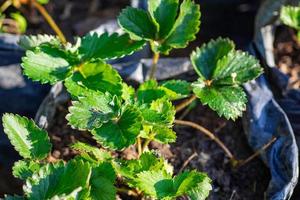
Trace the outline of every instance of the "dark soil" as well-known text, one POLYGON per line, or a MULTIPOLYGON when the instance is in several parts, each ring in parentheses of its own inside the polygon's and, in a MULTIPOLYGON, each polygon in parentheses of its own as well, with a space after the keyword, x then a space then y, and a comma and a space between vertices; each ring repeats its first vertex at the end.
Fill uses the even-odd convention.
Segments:
MULTIPOLYGON (((270 175, 268 170, 259 158, 238 169, 233 169, 230 164, 228 159, 218 145, 207 138, 201 133, 189 128, 176 126, 175 129, 178 135, 177 142, 171 145, 160 145, 156 143, 151 143, 151 148, 158 149, 165 158, 174 165, 175 174, 181 169, 185 161, 195 154, 193 159, 183 169, 197 169, 201 171, 206 172, 213 181, 213 190, 210 195, 209 199, 214 200, 245 200, 264 199, 264 192, 267 188, 270 179, 270 175)), ((193 121, 204 126, 215 133, 227 146, 235 155, 239 159, 244 159, 253 153, 247 143, 243 130, 241 120, 234 122, 225 120, 219 117, 212 111, 206 107, 198 105, 185 119, 193 121)), ((67 110, 66 105, 58 108, 55 118, 55 122, 50 126, 48 130, 53 146, 52 159, 62 159, 67 160, 75 156, 77 152, 70 149, 68 146, 78 140, 96 145, 95 141, 91 138, 89 133, 77 131, 68 126, 65 117, 67 110)), ((131 160, 136 157, 136 152, 133 148, 129 148, 122 154, 117 154, 131 160)), ((121 198, 124 199, 133 199, 131 198, 121 198)))
POLYGON ((300 87, 300 41, 297 40, 294 30, 284 27, 279 27, 276 33, 274 46, 274 50, 276 63, 279 68, 282 72, 286 74, 290 77, 289 82, 289 88, 299 89, 300 87))

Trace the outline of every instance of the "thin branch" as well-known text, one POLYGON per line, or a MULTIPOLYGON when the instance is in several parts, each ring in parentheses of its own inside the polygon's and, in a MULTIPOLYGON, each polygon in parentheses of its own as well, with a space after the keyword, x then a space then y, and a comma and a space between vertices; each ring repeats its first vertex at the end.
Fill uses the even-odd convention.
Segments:
POLYGON ((142 149, 142 153, 147 149, 149 144, 150 144, 151 140, 152 139, 147 139, 144 143, 142 149))
POLYGON ((187 99, 178 105, 176 107, 176 112, 180 112, 181 111, 188 106, 197 99, 196 95, 193 94, 189 99, 187 99))
POLYGON ((252 155, 246 159, 239 162, 237 166, 237 167, 241 167, 248 163, 257 157, 264 151, 274 143, 277 139, 275 136, 274 138, 273 138, 266 144, 260 149, 258 150, 252 155))
POLYGON ((137 145, 138 155, 139 157, 142 153, 142 148, 141 139, 139 136, 137 139, 137 145))
POLYGON ((211 139, 217 143, 224 151, 227 156, 232 160, 236 160, 233 155, 223 142, 218 138, 211 132, 207 129, 193 122, 181 120, 174 120, 175 124, 179 125, 188 126, 198 130, 206 135, 211 139))
POLYGON ((157 66, 158 60, 159 62, 160 54, 158 53, 154 53, 152 61, 152 65, 150 71, 151 69, 149 77, 150 81, 152 79, 156 79, 157 66))
POLYGON ((184 163, 181 168, 180 167, 179 173, 183 171, 186 167, 194 158, 198 156, 197 152, 194 152, 184 163))
POLYGON ((53 19, 49 14, 45 8, 35 0, 31 0, 33 5, 40 13, 45 19, 53 30, 57 35, 62 43, 65 44, 67 43, 66 39, 64 35, 58 26, 53 19))

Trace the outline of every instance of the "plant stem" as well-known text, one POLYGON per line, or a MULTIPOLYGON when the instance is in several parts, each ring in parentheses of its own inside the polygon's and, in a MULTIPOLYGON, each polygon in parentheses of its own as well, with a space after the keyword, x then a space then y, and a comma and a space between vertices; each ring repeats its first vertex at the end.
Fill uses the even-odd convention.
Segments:
POLYGON ((233 155, 223 142, 218 138, 211 132, 207 129, 193 122, 181 120, 174 120, 175 124, 179 125, 188 126, 198 130, 206 135, 211 139, 217 143, 224 151, 227 156, 233 161, 235 161, 236 160, 233 155))
POLYGON ((45 19, 53 30, 57 35, 60 40, 63 44, 66 44, 66 39, 64 35, 58 26, 53 19, 49 14, 45 8, 35 0, 31 0, 33 5, 40 13, 45 19))
POLYGON ((195 94, 194 94, 188 99, 187 99, 178 105, 176 107, 176 112, 180 112, 181 111, 188 106, 195 100, 197 99, 197 98, 195 94))
POLYGON ((125 193, 126 194, 129 196, 135 196, 135 197, 139 196, 135 191, 125 188, 117 188, 117 192, 121 193, 125 193))
POLYGON ((11 0, 7 0, 1 5, 0 9, 0 13, 2 13, 8 8, 12 5, 12 1, 11 0))
POLYGON ((157 66, 158 60, 159 62, 160 54, 158 53, 154 53, 152 61, 152 65, 150 71, 149 79, 151 80, 152 79, 156 79, 157 66))
POLYGON ((144 143, 142 149, 142 154, 144 152, 150 143, 151 141, 151 139, 147 139, 144 143))
POLYGON ((266 144, 260 149, 258 150, 252 155, 246 159, 245 160, 239 161, 239 162, 237 166, 238 167, 239 167, 243 166, 251 161, 257 157, 270 146, 278 139, 275 137, 273 138, 266 144))
POLYGON ((138 156, 140 156, 142 154, 142 150, 141 139, 139 136, 137 139, 137 144, 138 156))

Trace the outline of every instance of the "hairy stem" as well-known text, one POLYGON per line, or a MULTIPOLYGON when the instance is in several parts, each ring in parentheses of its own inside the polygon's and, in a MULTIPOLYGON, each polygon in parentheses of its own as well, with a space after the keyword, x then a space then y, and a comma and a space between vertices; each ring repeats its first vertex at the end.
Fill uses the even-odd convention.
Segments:
POLYGON ((151 139, 147 139, 144 143, 142 149, 142 153, 146 150, 151 141, 151 139))
POLYGON ((160 56, 160 54, 158 53, 154 53, 152 61, 152 65, 150 71, 149 79, 151 80, 152 79, 156 79, 157 64, 159 60, 160 56))
POLYGON ((53 19, 49 14, 45 8, 35 0, 32 0, 32 3, 33 5, 40 13, 45 19, 53 30, 57 35, 60 40, 63 44, 66 44, 66 39, 64 35, 58 26, 53 19))
POLYGON ((241 161, 240 160, 237 166, 238 167, 239 167, 243 166, 251 161, 257 157, 264 151, 274 143, 277 139, 275 136, 274 138, 273 138, 266 144, 260 149, 258 150, 252 155, 246 159, 241 161))
POLYGON ((235 159, 233 155, 223 142, 218 138, 211 132, 207 129, 193 122, 181 120, 174 120, 175 124, 179 125, 188 126, 198 130, 206 135, 211 139, 217 143, 224 151, 227 156, 232 160, 235 161, 235 159))
POLYGON ((180 112, 181 111, 188 106, 193 102, 195 102, 193 101, 197 99, 197 98, 195 94, 194 94, 188 99, 187 99, 178 105, 176 107, 176 112, 180 112))
POLYGON ((139 157, 142 153, 142 148, 141 139, 139 136, 137 139, 137 145, 138 155, 139 157))
POLYGON ((3 13, 6 9, 7 11, 7 7, 8 8, 12 5, 12 1, 11 0, 7 0, 1 5, 0 9, 0 13, 3 13))

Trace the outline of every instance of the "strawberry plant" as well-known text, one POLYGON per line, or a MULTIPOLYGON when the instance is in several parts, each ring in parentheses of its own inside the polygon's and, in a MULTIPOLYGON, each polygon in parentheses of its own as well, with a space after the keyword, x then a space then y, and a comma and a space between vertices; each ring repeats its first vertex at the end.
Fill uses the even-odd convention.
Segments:
POLYGON ((280 13, 280 18, 282 22, 282 23, 296 30, 297 32, 297 37, 299 42, 300 40, 300 6, 283 6, 280 13))
POLYGON ((174 143, 177 136, 172 126, 177 125, 190 126, 204 133, 218 144, 235 164, 240 164, 244 161, 237 161, 225 144, 207 129, 193 122, 175 119, 177 113, 184 109, 197 99, 225 118, 236 120, 246 108, 247 99, 242 84, 254 79, 263 72, 256 58, 236 49, 234 43, 228 39, 218 38, 196 49, 191 56, 191 62, 199 78, 193 82, 182 80, 170 80, 160 83, 155 80, 156 65, 160 54, 168 54, 173 48, 184 48, 195 36, 199 29, 200 21, 200 9, 192 0, 184 0, 180 5, 178 0, 149 0, 148 11, 128 7, 119 15, 119 24, 124 30, 125 34, 90 34, 78 39, 75 44, 62 41, 57 37, 48 35, 23 36, 20 41, 20 45, 27 50, 22 62, 24 74, 36 82, 54 84, 62 81, 73 101, 66 118, 72 128, 84 131, 88 131, 101 148, 80 142, 73 144, 71 148, 80 152, 76 157, 68 161, 52 161, 47 159, 51 151, 51 144, 46 131, 41 129, 31 120, 17 115, 7 114, 3 115, 3 124, 5 132, 15 148, 24 159, 16 162, 13 168, 13 175, 24 181, 24 196, 7 196, 6 199, 116 199, 116 193, 125 193, 139 199, 173 199, 184 196, 197 200, 205 199, 211 189, 211 181, 206 174, 193 170, 175 174, 171 165, 156 151, 149 149, 149 144, 153 141, 164 144, 174 143), (152 71, 148 81, 144 82, 136 89, 124 82, 119 74, 107 61, 125 56, 141 49, 146 43, 150 43, 154 55, 152 71), (137 149, 138 157, 129 161, 115 154, 133 146, 137 149), (175 107, 173 102, 187 98, 183 102, 175 107))

